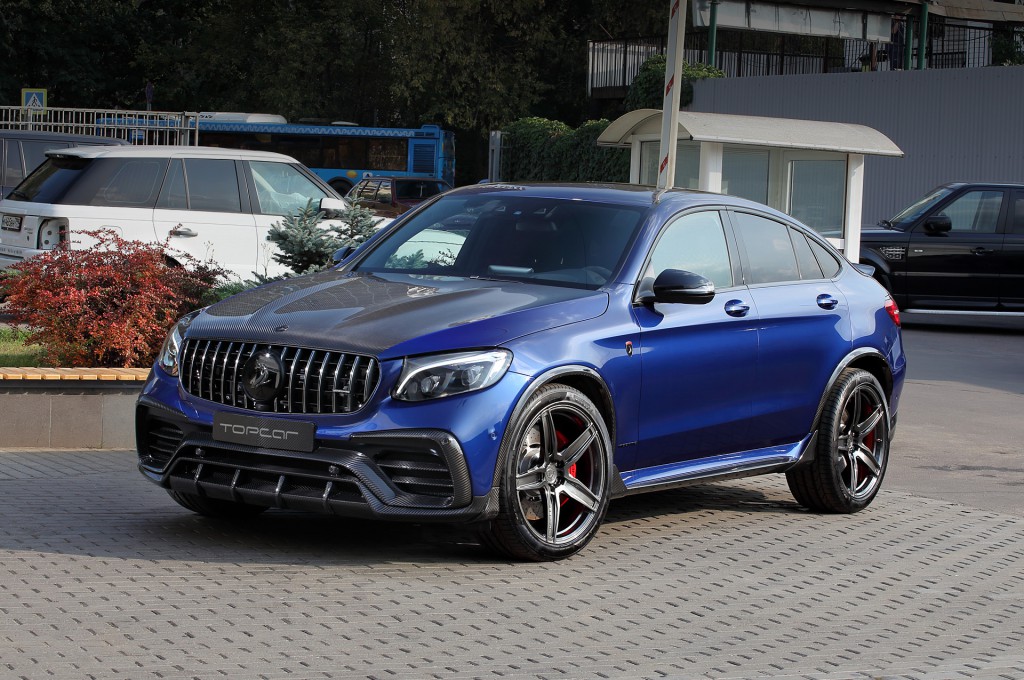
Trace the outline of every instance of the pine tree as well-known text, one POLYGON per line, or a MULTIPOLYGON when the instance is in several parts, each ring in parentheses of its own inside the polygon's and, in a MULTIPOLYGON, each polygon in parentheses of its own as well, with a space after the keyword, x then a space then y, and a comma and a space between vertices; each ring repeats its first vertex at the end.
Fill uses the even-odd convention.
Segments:
POLYGON ((275 261, 286 266, 296 275, 316 272, 331 266, 333 253, 344 246, 361 244, 376 231, 374 213, 363 206, 353 205, 338 214, 341 225, 320 226, 326 214, 310 201, 294 215, 287 216, 272 226, 268 233, 268 240, 276 244, 280 252, 273 255, 275 261))

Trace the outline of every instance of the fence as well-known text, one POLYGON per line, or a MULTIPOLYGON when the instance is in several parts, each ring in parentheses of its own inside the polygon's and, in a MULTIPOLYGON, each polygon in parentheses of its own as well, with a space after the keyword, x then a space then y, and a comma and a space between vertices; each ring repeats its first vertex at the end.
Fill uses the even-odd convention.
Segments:
MULTIPOLYGON (((916 67, 918 53, 916 35, 918 21, 912 18, 894 18, 891 42, 871 42, 866 40, 719 29, 717 41, 717 65, 730 77, 802 74, 868 70, 896 70, 916 67), (911 41, 910 63, 905 65, 907 36, 911 41)), ((954 22, 934 16, 929 24, 926 51, 926 68, 971 68, 1003 63, 1008 57, 1024 57, 1024 28, 1015 28, 1000 32, 990 27, 954 22)), ((634 40, 598 41, 590 43, 588 93, 594 97, 622 97, 648 56, 665 52, 665 38, 646 38, 634 40)), ((708 63, 708 33, 706 29, 689 30, 684 39, 684 59, 692 63, 708 63)))
POLYGON ((196 124, 198 113, 58 108, 34 109, 20 107, 2 106, 0 110, 0 128, 92 135, 122 139, 134 144, 154 144, 193 145, 197 144, 196 124))

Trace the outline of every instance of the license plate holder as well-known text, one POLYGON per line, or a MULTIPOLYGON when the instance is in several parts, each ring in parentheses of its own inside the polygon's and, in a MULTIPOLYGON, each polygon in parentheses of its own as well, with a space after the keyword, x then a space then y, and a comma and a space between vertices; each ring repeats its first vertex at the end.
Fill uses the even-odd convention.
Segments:
POLYGON ((303 452, 310 452, 314 450, 316 425, 310 422, 289 420, 270 417, 254 417, 231 413, 219 412, 214 414, 212 436, 215 441, 239 444, 256 447, 303 452))
POLYGON ((1 224, 0 225, 4 231, 20 232, 22 228, 22 217, 14 215, 3 215, 1 224))

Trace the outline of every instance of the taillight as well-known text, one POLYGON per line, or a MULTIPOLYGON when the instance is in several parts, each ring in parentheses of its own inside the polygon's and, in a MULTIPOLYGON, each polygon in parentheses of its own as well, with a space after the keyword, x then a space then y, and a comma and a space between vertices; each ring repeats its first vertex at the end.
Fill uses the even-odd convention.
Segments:
POLYGON ((886 311, 897 327, 901 327, 900 313, 897 305, 891 298, 887 298, 885 305, 885 309, 886 311))

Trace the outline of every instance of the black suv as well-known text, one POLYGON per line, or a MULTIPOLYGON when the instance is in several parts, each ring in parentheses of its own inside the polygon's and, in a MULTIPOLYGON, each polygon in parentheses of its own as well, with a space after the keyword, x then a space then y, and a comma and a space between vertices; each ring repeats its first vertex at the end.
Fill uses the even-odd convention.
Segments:
POLYGON ((863 229, 859 261, 875 266, 875 278, 890 291, 901 309, 908 311, 991 313, 1024 313, 1024 184, 953 183, 940 186, 889 220, 881 221, 877 228, 863 229))

